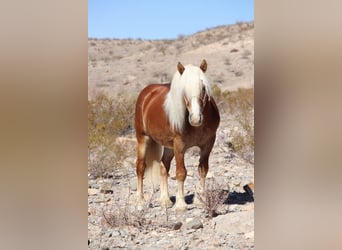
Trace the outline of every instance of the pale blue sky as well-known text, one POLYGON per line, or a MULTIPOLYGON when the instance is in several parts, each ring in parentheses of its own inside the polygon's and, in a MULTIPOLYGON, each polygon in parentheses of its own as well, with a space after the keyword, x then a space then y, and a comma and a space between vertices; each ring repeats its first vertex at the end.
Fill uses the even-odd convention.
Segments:
POLYGON ((254 1, 248 0, 184 0, 171 0, 173 1, 152 0, 88 0, 88 37, 97 38, 131 38, 154 39, 163 39, 176 38, 180 35, 189 35, 199 31, 221 25, 233 24, 240 21, 254 21, 254 1))

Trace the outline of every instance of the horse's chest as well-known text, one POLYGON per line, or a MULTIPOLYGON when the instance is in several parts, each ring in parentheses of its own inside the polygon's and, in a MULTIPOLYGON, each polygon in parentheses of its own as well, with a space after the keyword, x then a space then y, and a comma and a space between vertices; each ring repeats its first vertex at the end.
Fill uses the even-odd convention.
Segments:
POLYGON ((185 135, 183 140, 188 147, 196 146, 200 146, 206 143, 210 137, 210 132, 209 134, 207 130, 196 130, 195 132, 187 133, 185 135))

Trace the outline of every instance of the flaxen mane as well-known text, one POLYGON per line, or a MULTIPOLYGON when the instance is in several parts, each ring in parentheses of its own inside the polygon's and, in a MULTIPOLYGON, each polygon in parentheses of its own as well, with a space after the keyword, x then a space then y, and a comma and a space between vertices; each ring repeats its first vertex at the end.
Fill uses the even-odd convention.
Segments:
POLYGON ((184 124, 185 119, 186 109, 183 96, 188 93, 184 93, 186 90, 185 86, 190 84, 190 88, 195 88, 201 85, 198 83, 202 82, 205 87, 206 93, 210 99, 211 92, 211 88, 208 80, 205 75, 201 69, 195 66, 191 65, 186 65, 182 76, 177 70, 173 77, 170 90, 166 97, 164 104, 164 109, 172 128, 178 131, 182 131, 184 124))

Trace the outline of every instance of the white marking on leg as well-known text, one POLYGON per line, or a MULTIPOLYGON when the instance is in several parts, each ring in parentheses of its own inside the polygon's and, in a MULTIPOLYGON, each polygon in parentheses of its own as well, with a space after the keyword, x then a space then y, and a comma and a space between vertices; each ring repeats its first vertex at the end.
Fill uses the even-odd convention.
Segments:
POLYGON ((203 207, 204 204, 203 203, 205 198, 204 193, 205 195, 205 179, 207 178, 199 176, 201 177, 198 183, 194 199, 193 203, 197 206, 199 207, 203 207))
POLYGON ((161 206, 165 207, 169 207, 172 206, 172 203, 169 197, 168 188, 168 175, 166 171, 166 169, 163 163, 161 161, 160 165, 161 171, 161 177, 160 194, 160 200, 161 206))
POLYGON ((178 210, 186 210, 187 208, 187 206, 185 202, 184 189, 184 181, 179 181, 178 179, 178 185, 176 199, 175 209, 178 210))

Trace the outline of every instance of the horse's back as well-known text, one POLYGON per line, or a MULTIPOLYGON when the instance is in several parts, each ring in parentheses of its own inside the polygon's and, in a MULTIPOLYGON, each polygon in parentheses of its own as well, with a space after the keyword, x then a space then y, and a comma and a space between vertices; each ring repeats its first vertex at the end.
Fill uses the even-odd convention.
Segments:
POLYGON ((150 99, 156 95, 159 95, 163 93, 167 93, 168 92, 170 88, 170 84, 159 84, 155 83, 157 84, 151 84, 146 86, 140 93, 137 100, 137 106, 140 105, 141 105, 149 99, 150 99))

